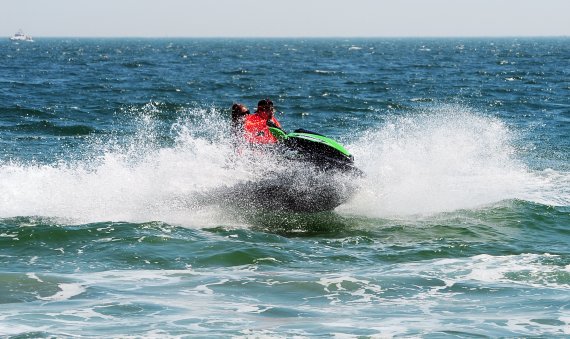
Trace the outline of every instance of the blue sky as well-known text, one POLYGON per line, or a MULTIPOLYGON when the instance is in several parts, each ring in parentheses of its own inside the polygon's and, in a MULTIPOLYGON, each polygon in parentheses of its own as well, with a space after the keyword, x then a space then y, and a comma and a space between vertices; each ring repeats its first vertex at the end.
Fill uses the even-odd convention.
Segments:
POLYGON ((0 11, 0 36, 10 36, 20 28, 34 37, 50 36, 65 37, 282 37, 378 37, 473 36, 570 36, 570 0, 339 0, 160 0, 2 0, 0 11))

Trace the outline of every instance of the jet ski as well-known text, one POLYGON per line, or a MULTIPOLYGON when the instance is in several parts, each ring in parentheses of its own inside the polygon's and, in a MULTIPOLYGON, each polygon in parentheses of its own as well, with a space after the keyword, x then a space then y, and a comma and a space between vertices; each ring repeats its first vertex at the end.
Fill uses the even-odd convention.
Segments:
POLYGON ((278 139, 278 143, 283 149, 283 153, 287 158, 303 162, 307 162, 324 171, 332 171, 361 176, 362 172, 354 166, 354 156, 342 145, 333 139, 319 133, 303 129, 297 129, 290 133, 288 133, 277 127, 269 127, 270 132, 278 139))
POLYGON ((324 135, 304 129, 297 129, 289 133, 277 127, 269 127, 270 132, 277 138, 278 142, 272 154, 283 159, 287 170, 274 173, 266 173, 263 179, 241 183, 224 192, 225 201, 232 201, 240 206, 248 206, 274 211, 297 212, 314 212, 331 211, 348 200, 359 188, 359 180, 353 180, 363 176, 363 172, 354 166, 354 157, 338 142, 324 135))
POLYGON ((359 180, 353 180, 363 175, 361 171, 355 167, 353 155, 345 149, 342 145, 331 138, 318 133, 303 129, 298 129, 289 133, 277 127, 269 127, 270 132, 275 136, 278 142, 265 149, 268 153, 263 152, 254 154, 270 154, 269 159, 281 162, 278 170, 263 171, 263 177, 241 182, 230 187, 224 186, 194 197, 198 205, 215 204, 222 207, 242 209, 253 211, 259 210, 289 212, 314 212, 331 211, 348 200, 359 188, 359 180))

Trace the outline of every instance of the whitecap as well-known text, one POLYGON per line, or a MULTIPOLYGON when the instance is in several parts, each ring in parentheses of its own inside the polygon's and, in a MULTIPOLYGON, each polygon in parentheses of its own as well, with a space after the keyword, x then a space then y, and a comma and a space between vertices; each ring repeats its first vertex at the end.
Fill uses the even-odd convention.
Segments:
POLYGON ((80 284, 74 283, 61 283, 57 285, 59 286, 60 291, 51 296, 45 297, 38 297, 38 299, 46 301, 60 301, 67 300, 82 293, 86 291, 85 287, 80 284))

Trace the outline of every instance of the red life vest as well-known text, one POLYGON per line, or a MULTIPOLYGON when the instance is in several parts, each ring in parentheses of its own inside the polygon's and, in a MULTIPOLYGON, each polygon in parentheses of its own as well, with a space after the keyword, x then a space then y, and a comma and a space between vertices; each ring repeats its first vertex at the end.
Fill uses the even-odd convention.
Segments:
MULTIPOLYGON (((267 123, 267 118, 263 117, 258 113, 252 114, 246 116, 244 124, 244 134, 245 140, 251 143, 258 144, 270 144, 275 143, 278 141, 271 133, 268 128, 267 123)), ((269 120, 274 123, 277 127, 281 128, 280 123, 273 117, 269 120)))

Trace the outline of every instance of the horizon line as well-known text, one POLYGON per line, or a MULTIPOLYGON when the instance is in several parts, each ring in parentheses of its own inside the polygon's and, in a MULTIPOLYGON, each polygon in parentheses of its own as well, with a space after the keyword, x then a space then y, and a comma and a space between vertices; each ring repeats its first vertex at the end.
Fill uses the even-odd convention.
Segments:
MULTIPOLYGON (((492 38, 568 38, 570 35, 564 34, 559 35, 455 35, 437 35, 415 36, 410 35, 394 36, 388 35, 384 36, 378 35, 364 36, 303 36, 169 36, 165 35, 149 36, 138 36, 134 35, 130 36, 76 36, 40 35, 34 35, 33 38, 41 38, 80 39, 84 38, 89 39, 172 39, 352 39, 404 39, 408 38, 412 39, 425 38, 440 38, 463 39, 477 38, 481 39, 492 38)), ((12 35, 8 35, 4 38, 10 38, 12 35)))

